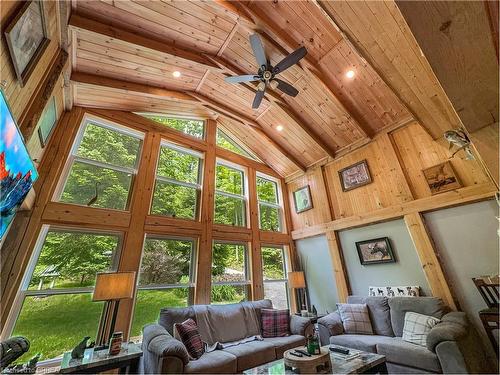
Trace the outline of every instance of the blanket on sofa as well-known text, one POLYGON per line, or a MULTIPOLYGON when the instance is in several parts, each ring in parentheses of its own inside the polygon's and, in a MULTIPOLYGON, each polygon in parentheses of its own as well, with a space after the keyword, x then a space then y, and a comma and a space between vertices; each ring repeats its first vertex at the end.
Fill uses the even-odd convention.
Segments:
POLYGON ((244 302, 239 304, 219 306, 215 305, 197 305, 193 306, 200 335, 203 342, 206 343, 206 351, 208 352, 219 349, 222 349, 251 341, 262 340, 260 333, 260 323, 254 307, 250 303, 244 302))

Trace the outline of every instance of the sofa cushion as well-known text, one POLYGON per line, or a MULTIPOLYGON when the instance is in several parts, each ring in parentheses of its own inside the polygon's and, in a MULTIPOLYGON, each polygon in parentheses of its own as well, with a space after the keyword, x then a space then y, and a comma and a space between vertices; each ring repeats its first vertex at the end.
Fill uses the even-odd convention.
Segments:
POLYGON ((421 369, 433 372, 441 372, 441 367, 437 355, 422 346, 406 342, 399 337, 395 337, 390 340, 381 342, 376 345, 377 354, 386 355, 386 361, 389 362, 421 369))
POLYGON ((197 359, 201 357, 205 350, 204 345, 201 339, 196 322, 192 319, 188 319, 182 323, 178 323, 174 324, 174 328, 180 339, 186 348, 191 358, 197 359))
POLYGON ((374 334, 379 335, 389 336, 393 337, 394 333, 391 324, 390 309, 387 297, 377 297, 349 296, 347 300, 348 303, 361 304, 366 304, 368 308, 369 313, 374 334))
POLYGON ((261 309, 261 317, 262 337, 266 338, 273 337, 282 337, 290 335, 290 313, 288 309, 283 310, 267 309, 261 309))
POLYGON ((401 337, 403 332, 405 314, 409 311, 425 315, 432 316, 439 319, 445 314, 446 308, 441 299, 433 297, 393 297, 388 300, 390 309, 392 326, 395 336, 401 337))
POLYGON ((181 323, 185 321, 190 318, 196 321, 194 310, 192 307, 186 307, 184 308, 164 308, 160 310, 160 314, 159 316, 158 323, 163 326, 173 337, 174 333, 173 327, 175 323, 181 323))
POLYGON ((239 372, 272 361, 276 359, 275 348, 273 343, 264 341, 254 341, 247 343, 230 347, 223 350, 225 352, 235 355, 237 358, 237 371, 239 372))
POLYGON ((226 373, 233 374, 237 372, 237 360, 236 356, 226 352, 219 350, 208 352, 204 353, 199 359, 195 360, 191 360, 184 368, 184 372, 189 373, 198 373, 202 374, 213 373, 226 373))
POLYGON ((376 344, 383 342, 390 342, 393 338, 385 336, 375 335, 342 334, 344 335, 330 336, 330 343, 336 345, 344 346, 350 348, 356 349, 369 352, 376 353, 376 344))
POLYGON ((366 304, 347 304, 337 303, 338 311, 340 315, 342 321, 343 327, 345 332, 349 334, 367 334, 372 335, 373 331, 367 306, 366 304))
POLYGON ((292 335, 285 337, 279 337, 265 338, 263 342, 268 342, 273 344, 275 349, 276 354, 276 358, 282 358, 285 351, 296 347, 305 346, 306 342, 306 337, 299 335, 292 335))
POLYGON ((427 348, 427 337, 429 333, 434 326, 440 322, 440 320, 431 316, 424 315, 413 312, 407 312, 405 316, 402 338, 405 341, 419 345, 427 348))

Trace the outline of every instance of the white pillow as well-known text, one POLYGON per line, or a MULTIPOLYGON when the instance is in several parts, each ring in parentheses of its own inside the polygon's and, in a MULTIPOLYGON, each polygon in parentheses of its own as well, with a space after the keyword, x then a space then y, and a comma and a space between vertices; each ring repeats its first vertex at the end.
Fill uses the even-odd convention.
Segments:
POLYGON ((427 336, 432 328, 437 324, 440 323, 440 320, 434 317, 421 314, 413 312, 406 312, 404 322, 403 332, 402 336, 402 340, 426 347, 427 336))

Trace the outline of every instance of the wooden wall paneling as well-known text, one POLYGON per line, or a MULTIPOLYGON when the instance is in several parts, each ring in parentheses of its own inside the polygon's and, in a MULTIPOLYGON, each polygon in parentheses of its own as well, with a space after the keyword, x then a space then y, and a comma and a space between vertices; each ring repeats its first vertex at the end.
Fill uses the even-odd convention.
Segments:
POLYGON ((215 153, 216 141, 216 121, 212 120, 207 120, 206 127, 206 139, 208 147, 204 157, 203 184, 201 206, 201 217, 202 229, 198 249, 195 296, 195 304, 201 304, 210 303, 211 285, 212 241, 213 219, 214 208, 215 176, 216 157, 215 153))
MULTIPOLYGON (((132 197, 130 207, 130 212, 131 216, 130 225, 124 236, 118 269, 120 271, 136 271, 136 281, 139 277, 139 270, 145 236, 144 228, 147 215, 149 214, 153 193, 156 174, 156 166, 160 151, 161 135, 155 132, 150 132, 145 134, 138 170, 132 189, 132 197)), ((116 330, 123 331, 127 339, 132 321, 134 306, 134 300, 123 300, 120 304, 116 320, 116 330)))
POLYGON ((424 198, 418 199, 401 204, 389 207, 357 214, 350 217, 343 218, 292 231, 292 238, 295 240, 320 235, 330 230, 334 230, 338 231, 396 219, 415 212, 427 212, 445 208, 468 204, 486 200, 493 199, 496 191, 496 186, 491 182, 479 185, 475 185, 447 192, 424 198))
POLYGON ((344 262, 343 254, 340 242, 337 233, 334 231, 327 231, 326 236, 333 269, 335 282, 337 290, 338 298, 340 303, 347 303, 347 298, 350 294, 350 289, 347 272, 344 262))
POLYGON ((414 2, 396 1, 397 6, 401 12, 415 38, 466 129, 471 132, 499 121, 499 67, 490 27, 490 18, 484 2, 414 2), (422 13, 427 16, 422 19, 422 13))
POLYGON ((449 150, 448 142, 443 138, 435 141, 429 136, 416 121, 391 133, 390 137, 393 141, 395 147, 400 157, 401 166, 408 179, 416 199, 432 196, 422 171, 425 169, 444 162, 450 161, 455 171, 463 186, 470 186, 483 184, 488 182, 489 178, 478 160, 465 160, 465 152, 461 151, 455 155, 453 159, 449 159, 456 148, 449 150))
POLYGON ((248 168, 249 206, 250 220, 250 224, 252 236, 250 254, 251 265, 252 295, 252 300, 258 300, 264 298, 263 270, 259 224, 259 214, 256 179, 256 171, 252 168, 248 168))
POLYGON ((412 195, 404 176, 398 165, 398 160, 390 141, 386 135, 375 139, 368 145, 332 162, 324 167, 328 185, 331 193, 333 209, 337 219, 351 216, 404 203, 412 200, 412 195), (338 171, 362 160, 367 160, 368 167, 372 178, 372 183, 349 191, 343 192, 338 171))
POLYGON ((427 280, 433 296, 441 298, 446 305, 455 310, 458 309, 446 279, 438 258, 432 239, 425 225, 424 219, 420 213, 412 213, 404 216, 405 222, 415 247, 427 280))
POLYGON ((332 220, 331 211, 327 203, 328 199, 326 188, 322 172, 319 167, 308 172, 304 175, 287 184, 288 196, 291 213, 292 226, 294 230, 297 230, 306 227, 331 221, 332 220), (297 214, 295 211, 295 205, 293 197, 293 192, 307 185, 309 185, 310 189, 313 207, 312 209, 297 214))
POLYGON ((476 156, 482 164, 484 168, 494 183, 499 187, 499 124, 496 123, 469 134, 473 147, 476 151, 477 155, 476 156))
POLYGON ((2 254, 8 254, 5 258, 2 256, 1 284, 2 288, 1 299, 1 322, 3 327, 21 282, 21 281, 30 258, 41 227, 41 220, 45 206, 51 199, 75 137, 83 117, 83 110, 76 106, 72 111, 64 114, 56 126, 55 131, 49 142, 45 155, 39 167, 39 178, 35 183, 34 188, 37 194, 33 208, 26 219, 24 214, 14 219, 13 230, 17 229, 16 233, 11 232, 7 234, 4 244, 1 248, 2 254), (25 220, 26 225, 20 226, 16 225, 17 220, 25 220))

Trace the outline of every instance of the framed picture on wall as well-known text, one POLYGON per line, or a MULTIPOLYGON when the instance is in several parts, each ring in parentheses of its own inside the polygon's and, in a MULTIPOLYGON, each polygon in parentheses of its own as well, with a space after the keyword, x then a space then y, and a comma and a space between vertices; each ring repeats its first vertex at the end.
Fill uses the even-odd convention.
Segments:
POLYGON ((366 185, 372 182, 371 176, 369 171, 367 161, 363 160, 359 162, 342 169, 338 172, 342 188, 344 192, 366 185))
POLYGON ((47 141, 50 136, 55 125, 57 121, 57 110, 56 103, 54 95, 49 101, 44 109, 38 124, 38 133, 41 146, 45 148, 47 141))
POLYGON ((13 65, 16 75, 20 82, 21 86, 24 86, 41 56, 49 43, 45 16, 43 2, 38 0, 26 1, 15 17, 7 27, 5 31, 5 36, 13 65))
POLYGON ((307 185, 293 192, 293 194, 295 209, 296 213, 300 213, 308 210, 312 208, 313 208, 312 200, 309 185, 307 185))
POLYGON ((382 263, 391 263, 396 262, 392 249, 389 238, 387 237, 383 237, 369 240, 361 241, 355 243, 360 261, 361 265, 366 265, 382 263))
POLYGON ((422 171, 426 180, 428 186, 432 195, 460 188, 462 186, 457 177, 450 162, 448 161, 426 169, 422 171))

